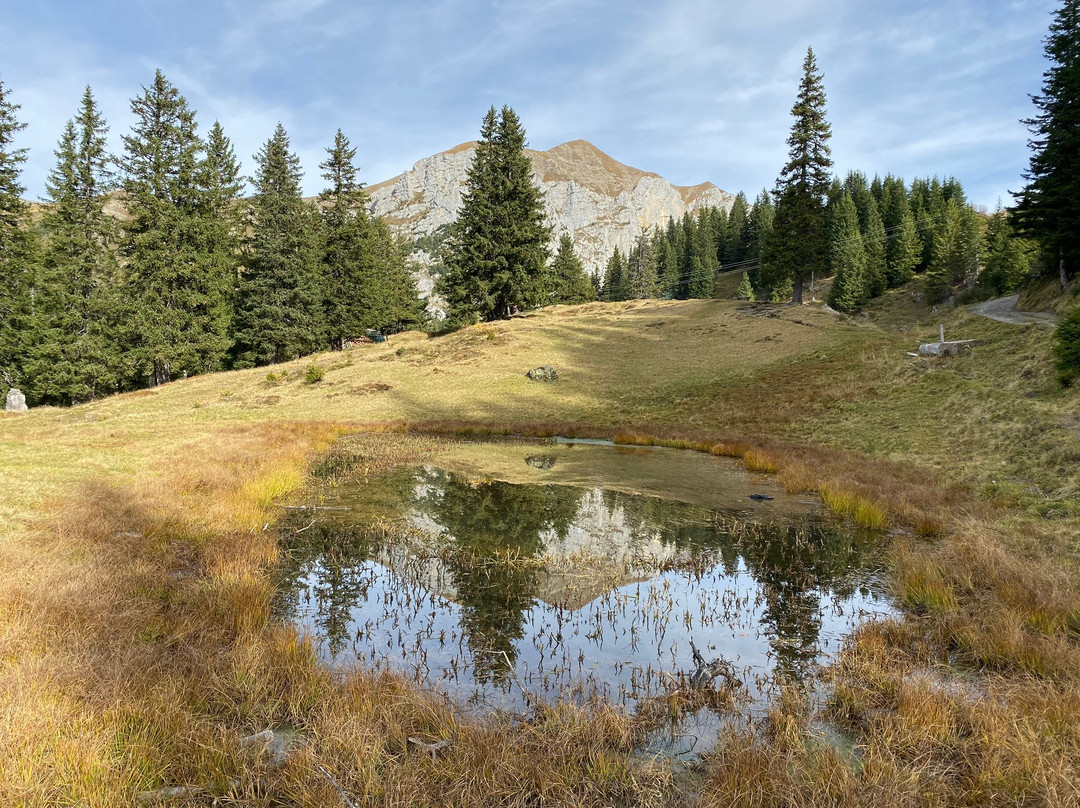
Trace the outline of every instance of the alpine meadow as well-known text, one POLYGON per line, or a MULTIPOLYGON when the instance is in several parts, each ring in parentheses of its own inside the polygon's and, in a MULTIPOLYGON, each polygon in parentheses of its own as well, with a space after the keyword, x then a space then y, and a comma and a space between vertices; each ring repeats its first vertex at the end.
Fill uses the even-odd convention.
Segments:
POLYGON ((362 11, 340 1, 206 4, 184 8, 77 9, 26 6, 0 24, 12 49, 0 67, 0 568, 0 806, 618 806, 622 808, 1080 806, 1080 0, 867 6, 844 0, 825 8, 555 3, 538 8, 432 1, 362 11), (582 136, 668 176, 618 161, 582 136), (710 173, 745 190, 699 181, 710 173))

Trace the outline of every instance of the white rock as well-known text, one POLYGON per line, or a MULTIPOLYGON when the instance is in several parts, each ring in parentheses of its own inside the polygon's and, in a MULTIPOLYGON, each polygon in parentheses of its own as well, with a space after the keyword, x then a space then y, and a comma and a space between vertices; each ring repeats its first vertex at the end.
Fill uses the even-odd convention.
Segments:
MULTIPOLYGON (((621 164, 584 140, 568 142, 545 152, 528 150, 538 184, 545 193, 545 205, 553 233, 552 252, 563 233, 569 233, 588 272, 601 273, 615 247, 627 253, 641 232, 709 205, 729 209, 735 197, 710 183, 689 187, 676 186, 658 175, 621 164)), ((371 213, 382 216, 400 234, 413 239, 433 234, 439 227, 455 220, 461 205, 467 170, 474 156, 476 143, 467 143, 417 162, 410 171, 368 189, 371 213)), ((422 292, 430 296, 434 281, 424 272, 418 280, 422 292)), ((423 265, 431 265, 433 257, 420 251, 412 256, 423 265)))

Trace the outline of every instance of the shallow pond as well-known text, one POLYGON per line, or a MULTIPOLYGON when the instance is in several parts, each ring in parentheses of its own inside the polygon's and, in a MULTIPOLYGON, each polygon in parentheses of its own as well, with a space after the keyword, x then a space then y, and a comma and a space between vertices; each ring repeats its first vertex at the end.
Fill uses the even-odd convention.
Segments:
MULTIPOLYGON (((320 510, 292 512, 283 532, 290 551, 281 588, 282 605, 294 621, 318 638, 323 657, 332 665, 360 664, 403 671, 470 711, 521 710, 532 700, 607 700, 634 711, 676 689, 686 689, 696 668, 691 643, 707 661, 724 660, 717 687, 734 677, 740 684, 725 688, 750 710, 760 709, 778 675, 805 682, 859 620, 891 611, 878 579, 881 539, 873 534, 843 528, 822 516, 817 499, 788 495, 766 478, 748 474, 735 461, 689 452, 561 443, 456 443, 425 465, 366 480, 344 479, 310 493, 320 510)), ((707 744, 720 724, 716 713, 704 708, 686 716, 656 745, 677 754, 707 744)))

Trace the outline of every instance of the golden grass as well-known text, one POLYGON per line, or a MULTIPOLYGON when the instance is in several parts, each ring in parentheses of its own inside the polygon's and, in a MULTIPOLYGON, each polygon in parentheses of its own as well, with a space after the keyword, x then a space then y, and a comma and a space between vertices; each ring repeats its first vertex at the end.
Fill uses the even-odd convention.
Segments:
POLYGON ((779 309, 765 317, 742 315, 734 304, 718 301, 604 304, 558 308, 436 339, 404 334, 387 345, 307 359, 268 369, 200 377, 71 409, 43 409, 1 419, 0 596, 0 805, 130 805, 135 792, 167 784, 201 783, 221 792, 237 777, 236 800, 246 804, 336 805, 340 798, 315 766, 325 765, 360 804, 672 805, 681 801, 668 769, 632 757, 634 726, 610 711, 551 710, 529 725, 471 723, 392 677, 358 674, 341 682, 319 667, 308 643, 269 619, 275 502, 306 483, 305 465, 344 431, 362 429, 361 473, 371 475, 432 451, 432 434, 612 437, 625 444, 669 446, 739 458, 749 470, 773 474, 788 491, 816 491, 835 513, 863 525, 937 538, 899 543, 890 576, 908 617, 861 628, 830 672, 831 715, 856 735, 856 759, 819 740, 805 704, 788 692, 764 724, 729 732, 705 763, 699 805, 1080 805, 1080 635, 1077 393, 1053 389, 1046 334, 951 314, 947 328, 986 341, 976 352, 948 363, 911 362, 903 354, 930 324, 901 311, 880 331, 807 310, 779 309), (308 744, 294 763, 272 772, 239 748, 238 738, 271 725, 300 729, 308 744), (435 761, 409 753, 406 737, 441 738, 452 733, 458 742, 435 761), (527 381, 524 372, 540 364, 555 364, 562 379, 552 386, 527 381), (304 384, 305 368, 314 362, 326 371, 319 384, 304 384))

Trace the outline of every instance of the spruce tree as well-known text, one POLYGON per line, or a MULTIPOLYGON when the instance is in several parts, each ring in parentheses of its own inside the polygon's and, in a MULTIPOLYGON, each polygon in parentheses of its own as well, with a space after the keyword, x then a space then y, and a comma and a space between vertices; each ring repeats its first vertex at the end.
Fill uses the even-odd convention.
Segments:
POLYGON ((1009 215, 999 206, 988 222, 984 238, 984 265, 979 277, 979 285, 993 295, 1002 295, 1010 293, 1018 287, 1030 272, 1031 264, 1032 245, 1015 234, 1009 215))
POLYGON ((569 234, 563 233, 560 238, 558 249, 552 263, 551 276, 551 303, 576 305, 596 300, 596 290, 575 251, 573 242, 569 234))
POLYGON ((241 198, 244 182, 241 173, 241 167, 230 139, 226 136, 220 123, 215 121, 207 134, 205 155, 201 167, 202 183, 206 196, 206 250, 211 266, 210 270, 215 283, 219 284, 225 303, 223 315, 227 318, 226 333, 233 333, 232 317, 235 309, 244 232, 244 206, 241 198))
POLYGON ((693 246, 689 256, 689 272, 686 289, 688 298, 702 299, 714 297, 715 292, 715 279, 720 266, 716 256, 716 250, 707 223, 707 217, 699 214, 692 238, 687 241, 693 246))
POLYGON ((735 296, 735 299, 753 302, 756 300, 755 292, 749 278, 748 273, 744 272, 742 279, 735 296))
POLYGON ((771 234, 773 227, 775 215, 775 209, 770 195, 767 190, 763 190, 756 199, 747 219, 747 250, 746 259, 752 262, 748 267, 747 272, 751 284, 755 290, 762 288, 760 277, 760 261, 763 249, 771 234))
POLYGON ((661 298, 672 299, 677 295, 679 284, 679 270, 677 250, 666 234, 660 241, 658 252, 658 268, 660 292, 661 298))
POLYGON ((822 275, 826 266, 827 236, 825 224, 824 199, 829 187, 831 160, 828 142, 832 132, 825 116, 825 91, 812 49, 808 49, 804 64, 804 74, 792 113, 795 121, 788 139, 789 161, 779 176, 776 189, 777 207, 773 230, 762 258, 762 269, 767 285, 774 289, 791 280, 793 302, 801 305, 804 281, 814 275, 822 275))
POLYGON ((906 187, 903 181, 889 175, 884 179, 881 205, 883 225, 887 235, 886 246, 886 279, 888 287, 897 287, 910 280, 922 254, 922 243, 916 229, 915 218, 910 205, 906 187))
POLYGON ((625 286, 627 299, 643 299, 656 297, 659 292, 658 259, 652 238, 646 232, 642 232, 638 237, 628 257, 626 264, 625 286))
POLYGON ((601 291, 601 299, 608 302, 621 301, 627 299, 625 262, 620 251, 616 246, 606 265, 601 291))
POLYGON ((313 352, 325 344, 324 291, 321 269, 318 219, 313 207, 302 198, 300 183, 302 175, 299 159, 291 150, 289 138, 281 123, 256 156, 256 174, 251 180, 255 190, 251 203, 252 224, 243 271, 240 278, 238 307, 235 315, 236 365, 242 367, 282 362, 313 352))
POLYGON ((886 242, 885 231, 876 200, 863 173, 852 170, 848 175, 844 184, 845 189, 849 192, 856 207, 866 256, 864 273, 865 281, 865 292, 868 299, 880 296, 886 288, 886 242))
POLYGON ((930 302, 940 302, 949 297, 951 286, 955 283, 957 278, 964 278, 971 269, 969 250, 965 233, 964 212, 955 199, 951 199, 943 206, 941 223, 934 231, 932 259, 926 273, 926 294, 930 302))
POLYGON ((15 117, 20 106, 9 100, 7 87, 0 80, 0 383, 5 387, 20 383, 20 367, 23 361, 27 330, 30 326, 32 315, 32 288, 34 280, 35 246, 28 220, 28 207, 21 197, 25 189, 20 183, 21 168, 26 159, 27 149, 14 147, 15 136, 26 126, 15 117))
POLYGON ((547 265, 551 232, 546 222, 542 192, 533 179, 531 163, 525 152, 526 136, 518 116, 510 107, 504 106, 499 114, 493 106, 485 116, 475 156, 468 172, 462 207, 447 244, 447 271, 440 281, 439 290, 446 300, 452 319, 475 315, 485 320, 504 319, 515 313, 542 305, 548 296, 547 265))
POLYGON ((126 294, 130 308, 126 319, 132 376, 155 385, 165 383, 181 372, 196 373, 219 368, 228 347, 228 293, 207 245, 211 214, 204 185, 201 155, 203 145, 198 135, 195 115, 179 92, 158 69, 152 84, 130 103, 136 120, 130 135, 123 136, 125 150, 121 165, 125 174, 124 188, 128 217, 120 249, 126 261, 126 294))
POLYGON ((747 227, 748 229, 748 203, 745 195, 741 190, 736 196, 728 212, 727 221, 725 249, 720 257, 721 262, 729 264, 746 260, 749 249, 747 227))
POLYGON ((47 239, 37 291, 34 341, 27 364, 31 395, 36 401, 67 404, 85 402, 118 389, 123 360, 117 347, 120 312, 118 266, 112 246, 117 236, 116 220, 104 212, 105 199, 116 187, 115 169, 107 148, 108 127, 87 86, 78 115, 67 123, 56 151, 57 164, 47 179, 48 207, 41 223, 47 239))
POLYGON ((345 339, 362 335, 371 326, 370 310, 379 306, 386 291, 379 288, 379 279, 371 265, 373 256, 369 252, 371 229, 366 208, 366 194, 357 178, 358 170, 354 162, 356 151, 342 131, 338 129, 332 146, 326 149, 327 158, 320 166, 329 185, 319 196, 323 233, 323 250, 324 308, 330 348, 340 350, 345 339))
POLYGON ((845 191, 837 202, 831 218, 830 237, 831 261, 835 274, 829 297, 829 305, 840 311, 853 313, 867 298, 866 255, 860 230, 857 209, 849 192, 845 191))

